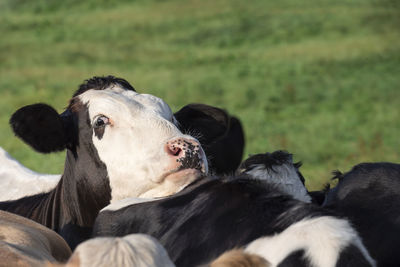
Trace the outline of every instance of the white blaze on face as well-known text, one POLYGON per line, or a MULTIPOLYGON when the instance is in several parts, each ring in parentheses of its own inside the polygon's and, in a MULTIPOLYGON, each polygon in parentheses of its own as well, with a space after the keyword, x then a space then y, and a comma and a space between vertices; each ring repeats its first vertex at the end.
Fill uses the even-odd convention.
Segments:
MULTIPOLYGON (((112 191, 112 201, 130 197, 159 197, 173 194, 179 191, 198 177, 199 173, 187 170, 187 174, 181 172, 175 175, 174 170, 177 161, 165 152, 166 141, 176 138, 196 139, 181 133, 174 123, 174 118, 170 108, 162 99, 146 94, 140 94, 114 86, 104 90, 89 90, 78 96, 82 102, 87 105, 92 127, 99 116, 106 116, 109 120, 109 125, 105 126, 104 132, 101 138, 97 137, 93 132, 92 139, 100 158, 106 165, 112 191), (178 180, 175 176, 179 176, 178 180)), ((206 163, 205 155, 203 150, 201 154, 202 160, 206 163)), ((207 165, 204 170, 207 171, 207 165)))
POLYGON ((311 202, 311 198, 308 193, 305 187, 301 181, 297 173, 295 166, 291 164, 273 165, 272 169, 268 169, 262 164, 261 164, 248 171, 245 172, 256 179, 264 180, 271 184, 275 185, 283 191, 292 196, 293 198, 309 203, 311 202))

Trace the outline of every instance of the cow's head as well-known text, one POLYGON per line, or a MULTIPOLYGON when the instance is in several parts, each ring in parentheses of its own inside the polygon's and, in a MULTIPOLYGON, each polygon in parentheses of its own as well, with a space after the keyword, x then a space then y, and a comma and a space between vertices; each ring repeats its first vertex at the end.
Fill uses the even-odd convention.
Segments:
POLYGON ((301 163, 293 163, 292 154, 279 150, 272 153, 258 154, 251 156, 243 162, 239 168, 238 172, 247 174, 256 179, 263 180, 270 184, 274 185, 283 192, 286 193, 296 199, 306 202, 312 202, 304 184, 305 180, 299 170, 301 163))
POLYGON ((53 108, 45 104, 36 104, 24 107, 14 113, 10 120, 14 133, 39 152, 47 153, 67 149, 67 158, 64 176, 72 173, 78 184, 88 182, 97 185, 100 178, 105 176, 111 190, 111 197, 113 201, 127 197, 160 197, 175 193, 208 171, 207 161, 202 148, 195 138, 184 134, 177 128, 176 121, 168 105, 161 99, 151 95, 137 93, 131 85, 125 80, 109 76, 89 79, 76 91, 67 108, 62 114, 58 114, 53 108))

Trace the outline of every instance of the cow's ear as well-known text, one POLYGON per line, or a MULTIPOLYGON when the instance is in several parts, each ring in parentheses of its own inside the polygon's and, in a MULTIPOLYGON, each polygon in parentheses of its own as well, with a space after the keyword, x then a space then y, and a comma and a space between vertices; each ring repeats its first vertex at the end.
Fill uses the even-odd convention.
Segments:
POLYGON ((206 143, 211 143, 217 138, 225 134, 229 126, 229 115, 222 109, 207 105, 203 104, 196 104, 187 105, 177 112, 174 115, 179 124, 179 127, 182 132, 192 134, 202 140, 198 141, 206 141, 206 143))
POLYGON ((16 136, 17 136, 37 151, 43 153, 47 153, 64 150, 66 148, 67 136, 64 125, 64 120, 55 109, 48 105, 40 103, 38 104, 28 105, 17 110, 10 118, 10 124, 16 136))
POLYGON ((200 142, 208 158, 210 168, 217 174, 222 174, 233 173, 237 168, 241 162, 245 143, 243 129, 239 120, 222 109, 202 104, 189 104, 174 114, 177 121, 178 121, 180 130, 185 133, 190 134, 197 138, 200 142))

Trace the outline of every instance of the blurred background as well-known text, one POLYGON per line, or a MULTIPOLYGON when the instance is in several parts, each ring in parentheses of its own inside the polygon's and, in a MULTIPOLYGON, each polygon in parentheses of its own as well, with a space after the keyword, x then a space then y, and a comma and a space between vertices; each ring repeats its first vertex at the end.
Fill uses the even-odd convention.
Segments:
POLYGON ((332 170, 339 169, 345 171, 355 164, 364 161, 400 161, 400 1, 394 0, 290 0, 268 1, 204 0, 138 1, 118 0, 114 1, 100 0, 0 0, 0 146, 28 167, 36 171, 48 173, 62 173, 65 152, 45 155, 38 154, 14 136, 8 123, 11 114, 21 106, 39 102, 48 103, 61 112, 80 83, 93 76, 110 74, 127 79, 138 91, 153 94, 162 98, 176 111, 187 103, 200 102, 224 108, 241 119, 246 135, 245 155, 284 149, 294 154, 295 161, 303 161, 302 171, 309 188, 317 189, 330 180, 332 170))

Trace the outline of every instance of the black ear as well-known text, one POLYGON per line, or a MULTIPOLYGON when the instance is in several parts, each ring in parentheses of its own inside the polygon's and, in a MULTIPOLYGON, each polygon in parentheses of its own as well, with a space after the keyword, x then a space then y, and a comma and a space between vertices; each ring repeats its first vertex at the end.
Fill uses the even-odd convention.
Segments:
POLYGON ((25 142, 39 152, 47 153, 64 150, 66 146, 66 134, 61 116, 57 112, 55 109, 48 105, 40 103, 26 106, 19 109, 10 117, 10 124, 15 134, 25 142))
POLYGON ((182 132, 192 134, 199 140, 208 158, 210 165, 210 169, 217 174, 222 174, 233 173, 237 168, 241 162, 244 148, 244 133, 240 121, 236 118, 230 115, 222 109, 203 104, 189 104, 174 114, 178 122, 182 132))
POLYGON ((174 115, 178 122, 181 129, 181 131, 195 134, 200 134, 199 139, 207 144, 212 142, 219 137, 225 134, 229 126, 229 116, 224 110, 214 107, 202 104, 190 104, 187 105, 177 112, 174 115))

